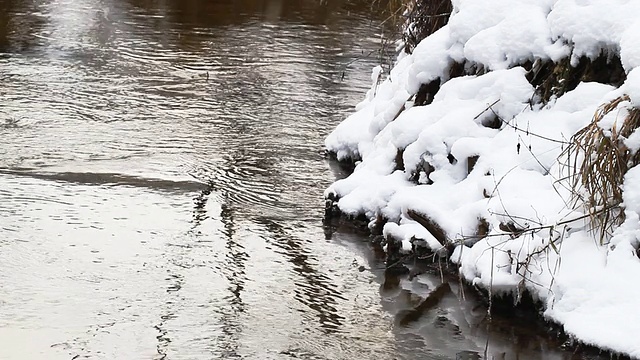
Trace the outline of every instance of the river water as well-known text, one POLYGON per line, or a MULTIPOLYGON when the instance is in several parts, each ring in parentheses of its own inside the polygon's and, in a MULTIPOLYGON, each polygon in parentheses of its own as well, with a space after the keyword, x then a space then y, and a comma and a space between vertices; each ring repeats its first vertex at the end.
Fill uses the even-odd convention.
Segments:
POLYGON ((328 0, 0 0, 0 359, 476 359, 576 358, 564 351, 540 327, 520 318, 486 320, 486 308, 469 294, 462 298, 462 288, 454 281, 442 285, 439 276, 393 279, 384 276, 384 266, 367 244, 366 236, 343 230, 329 235, 322 225, 323 189, 343 173, 322 157, 323 138, 363 96, 370 83, 370 69, 379 62, 382 11, 366 1, 328 0), (439 294, 436 304, 424 304, 433 292, 439 294))

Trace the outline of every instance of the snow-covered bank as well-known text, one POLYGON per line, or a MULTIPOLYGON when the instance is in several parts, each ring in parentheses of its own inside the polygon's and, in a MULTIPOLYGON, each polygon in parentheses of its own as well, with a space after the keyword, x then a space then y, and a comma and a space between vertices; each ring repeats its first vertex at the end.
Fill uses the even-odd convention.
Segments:
POLYGON ((442 248, 455 249, 447 254, 467 280, 495 294, 509 292, 517 298, 526 290, 545 306, 544 316, 563 325, 565 331, 585 343, 640 358, 640 314, 637 310, 640 273, 640 169, 637 165, 640 133, 636 130, 640 109, 640 2, 617 0, 551 0, 541 1, 493 0, 454 0, 449 23, 420 42, 411 55, 402 53, 386 80, 379 81, 381 69, 373 69, 371 89, 355 111, 326 138, 326 147, 340 159, 360 161, 352 175, 333 184, 326 192, 344 214, 364 215, 374 223, 386 219, 383 232, 388 241, 399 241, 403 251, 410 252, 417 247, 427 247, 435 253, 442 248), (603 177, 597 170, 610 169, 603 177), (623 182, 620 193, 616 178, 623 182))

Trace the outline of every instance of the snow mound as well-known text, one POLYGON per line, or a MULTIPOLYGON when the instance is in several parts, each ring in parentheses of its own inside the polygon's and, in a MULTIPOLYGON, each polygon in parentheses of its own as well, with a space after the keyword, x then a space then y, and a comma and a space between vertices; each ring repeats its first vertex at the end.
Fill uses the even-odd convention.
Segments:
MULTIPOLYGON (((563 325, 566 331, 585 343, 640 358, 640 343, 634 336, 640 332, 640 316, 635 305, 640 296, 640 287, 634 285, 640 277, 640 166, 629 169, 623 185, 625 222, 604 240, 591 231, 589 213, 578 199, 584 192, 570 176, 582 160, 580 156, 567 152, 574 135, 591 123, 598 108, 624 95, 629 109, 640 106, 640 2, 621 0, 454 0, 449 23, 420 42, 411 54, 402 54, 384 81, 379 67, 372 71, 372 86, 362 104, 327 137, 325 147, 340 160, 359 160, 352 175, 331 185, 326 191, 345 214, 388 219, 383 231, 386 238, 401 242, 400 251, 409 252, 418 245, 440 253, 444 247, 451 250, 448 255, 468 281, 495 293, 509 293, 518 298, 526 290, 545 305, 545 316, 563 325), (602 79, 617 63, 623 79, 602 79), (437 225, 438 232, 424 225, 424 221, 437 225), (571 76, 584 80, 571 85, 571 76)), ((606 137, 620 127, 629 111, 623 109, 609 113, 597 124, 606 137)), ((633 155, 640 149, 640 132, 636 131, 622 141, 633 155)))

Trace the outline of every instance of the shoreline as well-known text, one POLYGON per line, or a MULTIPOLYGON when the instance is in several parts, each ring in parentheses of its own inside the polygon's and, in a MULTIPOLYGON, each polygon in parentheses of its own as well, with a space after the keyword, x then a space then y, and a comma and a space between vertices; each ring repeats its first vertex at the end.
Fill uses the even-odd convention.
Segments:
MULTIPOLYGON (((625 360, 635 359, 627 355, 616 352, 610 349, 602 348, 585 343, 565 332, 562 325, 543 316, 544 304, 535 300, 529 291, 525 290, 522 297, 517 301, 512 294, 499 294, 492 296, 484 288, 476 286, 461 276, 459 265, 450 261, 447 256, 440 256, 425 248, 419 249, 425 252, 421 254, 413 251, 409 253, 400 253, 400 246, 392 247, 392 251, 384 246, 394 242, 402 242, 398 239, 388 241, 383 235, 380 227, 369 228, 369 222, 363 215, 352 217, 339 211, 335 200, 326 199, 325 215, 323 221, 323 226, 328 237, 337 231, 351 232, 368 237, 368 242, 372 249, 385 265, 385 279, 394 278, 393 282, 397 282, 401 279, 405 278, 409 280, 427 273, 440 276, 446 284, 453 281, 463 283, 465 288, 473 290, 483 304, 489 308, 488 321, 492 321, 492 315, 523 318, 534 322, 534 326, 545 327, 548 340, 558 344, 560 349, 571 352, 575 355, 588 356, 606 356, 612 359, 625 360), (437 257, 442 262, 438 264, 433 260, 437 257)), ((347 169, 353 166, 353 162, 340 162, 330 157, 328 161, 335 162, 337 166, 347 169)))
POLYGON ((640 288, 634 285, 640 276, 640 129, 640 56, 639 26, 640 4, 617 0, 606 3, 598 0, 578 4, 573 0, 551 0, 547 2, 420 0, 409 13, 403 38, 405 47, 388 73, 379 65, 372 70, 370 89, 354 111, 324 139, 328 156, 348 163, 342 167, 346 175, 325 189, 325 217, 348 217, 371 231, 385 251, 393 271, 406 271, 400 263, 408 253, 418 258, 441 257, 456 265, 460 278, 488 293, 491 302, 495 296, 512 296, 517 304, 528 294, 540 304, 543 318, 561 325, 564 332, 586 344, 640 359, 640 345, 634 335, 640 332, 640 318, 636 311, 640 288), (427 10, 451 3, 450 11, 434 17, 427 10))

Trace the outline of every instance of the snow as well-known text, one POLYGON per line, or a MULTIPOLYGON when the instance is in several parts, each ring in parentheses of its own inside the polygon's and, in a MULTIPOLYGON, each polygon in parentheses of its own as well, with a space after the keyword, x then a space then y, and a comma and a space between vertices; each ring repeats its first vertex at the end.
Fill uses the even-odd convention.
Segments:
POLYGON ((620 53, 621 57, 621 61, 627 72, 628 72, 637 67, 640 66, 640 42, 636 34, 640 33, 640 20, 629 26, 622 35, 620 42, 621 49, 620 53))
MULTIPOLYGON (((561 250, 562 264, 555 276, 555 283, 552 288, 553 298, 549 301, 545 315, 563 325, 566 331, 586 343, 600 346, 638 358, 640 354, 636 337, 638 329, 637 312, 632 310, 637 307, 637 300, 640 295, 640 286, 636 285, 637 277, 640 272, 640 261, 635 254, 635 250, 630 243, 625 231, 621 231, 612 242, 618 242, 617 246, 610 245, 609 249, 595 246, 592 238, 583 233, 579 236, 571 236, 561 250)), ((632 221, 638 224, 637 216, 632 221)), ((637 239, 637 230, 633 240, 637 239)))
MULTIPOLYGON (((621 41, 627 29, 632 27, 640 16, 640 2, 626 0, 559 0, 554 3, 553 9, 547 18, 552 34, 573 45, 573 52, 572 57, 574 61, 580 56, 586 56, 594 59, 603 50, 625 53, 626 50, 621 51, 621 41)), ((631 37, 630 32, 625 38, 631 37)))
POLYGON ((453 36, 459 43, 464 44, 464 58, 479 63, 487 65, 490 69, 503 69, 532 58, 548 58, 556 60, 567 55, 569 48, 551 34, 551 30, 547 23, 547 16, 550 10, 549 1, 522 1, 500 0, 470 1, 459 1, 458 7, 459 11, 450 21, 450 25, 453 36), (485 16, 478 17, 478 13, 485 16))
POLYGON ((640 68, 635 68, 627 74, 627 79, 624 85, 625 91, 629 96, 632 102, 636 107, 640 106, 640 68))
MULTIPOLYGON (((640 316, 636 305, 640 295, 640 260, 636 254, 640 241, 640 166, 633 167, 625 176, 623 202, 626 221, 601 243, 581 203, 576 203, 570 167, 582 158, 565 152, 573 135, 589 124, 600 106, 626 94, 629 98, 597 124, 608 133, 622 124, 630 107, 640 107, 640 20, 640 2, 620 0, 453 0, 454 10, 448 24, 419 43, 412 54, 402 54, 385 80, 379 67, 372 71, 372 87, 353 113, 328 136, 324 145, 340 159, 359 160, 353 174, 329 186, 324 195, 334 195, 342 212, 352 215, 365 214, 370 220, 382 216, 389 220, 383 230, 383 236, 400 240, 402 252, 410 252, 416 246, 425 246, 436 252, 442 249, 439 241, 409 215, 416 211, 439 225, 455 249, 450 257, 466 280, 495 294, 511 293, 518 298, 526 290, 544 305, 544 316, 562 325, 567 333, 585 343, 640 358, 640 343, 634 336, 640 332, 640 316), (627 78, 621 87, 587 81, 543 104, 527 79, 526 62, 570 60, 575 65, 583 55, 593 60, 602 54, 620 57, 627 78), (428 106, 414 106, 413 100, 421 85, 440 80, 441 86, 428 106), (450 69, 456 62, 487 71, 475 76, 450 77, 450 69), (478 225, 483 221, 489 224, 489 236, 477 240, 478 225)), ((640 132, 636 131, 623 141, 633 154, 640 149, 640 132)))

